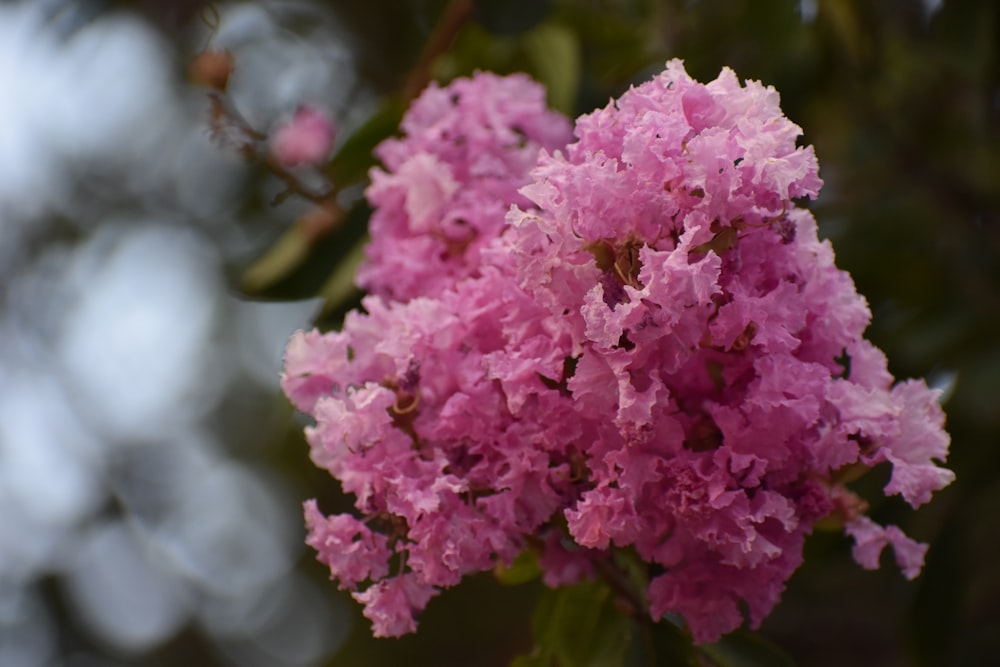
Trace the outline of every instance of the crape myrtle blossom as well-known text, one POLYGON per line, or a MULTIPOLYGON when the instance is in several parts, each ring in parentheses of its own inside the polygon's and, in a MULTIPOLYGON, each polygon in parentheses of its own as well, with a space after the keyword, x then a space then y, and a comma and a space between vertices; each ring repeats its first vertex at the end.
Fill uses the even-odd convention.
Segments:
MULTIPOLYGON (((854 556, 863 567, 877 568, 881 551, 890 544, 906 577, 918 575, 926 549, 893 526, 881 527, 863 515, 864 503, 841 483, 845 470, 887 462, 893 471, 885 490, 918 507, 954 477, 938 464, 949 447, 937 394, 918 381, 895 384, 882 353, 861 337, 871 315, 848 275, 836 268, 830 243, 818 240, 815 219, 794 200, 816 196, 821 185, 813 149, 795 146, 801 129, 783 117, 776 91, 751 81, 742 85, 728 68, 707 86, 691 80, 676 60, 662 74, 576 122, 576 141, 552 152, 542 151, 501 226, 479 228, 477 255, 456 266, 437 253, 405 250, 399 239, 440 243, 440 227, 376 225, 376 220, 412 220, 411 198, 434 197, 434 221, 447 219, 453 203, 439 186, 457 181, 450 161, 429 145, 389 142, 382 158, 423 165, 397 196, 383 198, 388 177, 377 171, 368 194, 375 208, 369 284, 375 291, 336 333, 296 333, 286 351, 285 392, 317 422, 307 432, 313 459, 354 495, 360 517, 326 516, 307 502, 308 540, 343 588, 353 590, 380 637, 414 631, 414 617, 440 589, 532 548, 549 586, 568 585, 593 574, 612 548, 629 547, 651 567, 646 596, 652 618, 681 614, 697 642, 712 641, 744 622, 757 626, 776 604, 787 580, 800 563, 803 540, 820 518, 833 517, 856 541, 854 556)), ((404 122, 404 130, 420 122, 422 99, 404 122)), ((450 87, 430 91, 447 110, 450 87)), ((498 145, 515 152, 525 147, 501 136, 498 145)))
POLYGON ((369 261, 359 269, 358 283, 370 292, 403 301, 417 295, 432 295, 461 279, 477 273, 481 250, 500 235, 507 210, 512 203, 528 209, 531 203, 517 192, 527 182, 541 147, 550 150, 564 147, 572 138, 569 120, 545 107, 545 89, 524 75, 499 76, 480 72, 475 77, 457 79, 444 88, 432 83, 414 102, 402 122, 403 137, 385 141, 375 150, 385 169, 375 169, 366 195, 375 209, 370 222, 371 242, 367 250, 369 261))

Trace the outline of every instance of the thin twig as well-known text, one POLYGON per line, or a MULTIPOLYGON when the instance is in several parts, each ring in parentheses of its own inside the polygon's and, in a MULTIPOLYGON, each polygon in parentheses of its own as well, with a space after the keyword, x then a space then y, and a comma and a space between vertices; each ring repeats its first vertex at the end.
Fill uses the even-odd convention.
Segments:
POLYGON ((286 186, 286 191, 276 197, 278 204, 290 194, 296 194, 318 205, 326 205, 335 198, 339 188, 331 183, 329 189, 322 193, 316 193, 307 188, 296 176, 287 170, 268 154, 264 156, 258 156, 259 161, 275 176, 281 180, 286 186))

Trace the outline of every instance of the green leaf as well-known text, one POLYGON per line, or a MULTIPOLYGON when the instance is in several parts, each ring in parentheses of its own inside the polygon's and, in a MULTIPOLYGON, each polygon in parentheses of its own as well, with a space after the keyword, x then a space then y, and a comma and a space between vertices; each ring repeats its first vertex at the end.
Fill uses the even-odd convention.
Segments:
POLYGON ((534 653, 528 655, 516 656, 510 663, 510 667, 552 667, 552 659, 550 655, 542 655, 537 648, 534 653))
POLYGON ((551 10, 552 0, 474 0, 473 15, 476 21, 492 34, 509 36, 523 33, 531 29, 547 17, 551 10))
POLYGON ((306 234, 299 226, 293 226, 280 236, 274 244, 244 272, 240 280, 240 287, 243 292, 253 295, 259 295, 269 287, 288 277, 302 264, 309 255, 310 243, 306 234))
POLYGON ((573 113, 579 88, 581 75, 581 48, 577 34, 565 26, 553 23, 545 23, 523 36, 523 47, 540 81, 547 88, 549 105, 553 108, 569 115, 573 113))
POLYGON ((347 186, 364 181, 367 177, 369 169, 377 163, 373 151, 379 143, 396 133, 406 107, 406 102, 397 94, 384 99, 380 107, 373 116, 350 136, 338 151, 326 169, 326 173, 335 186, 341 189, 347 186))
POLYGON ((512 663, 512 667, 614 667, 623 665, 632 635, 632 623, 616 607, 614 594, 606 585, 595 582, 584 582, 575 586, 545 591, 540 600, 533 619, 533 629, 537 646, 530 655, 517 657, 512 663))
POLYGON ((632 620, 632 631, 636 639, 631 642, 625 664, 631 667, 706 667, 699 657, 688 633, 670 622, 662 622, 654 624, 644 617, 643 622, 632 620))
POLYGON ((361 296, 361 291, 356 285, 354 279, 358 268, 365 259, 365 250, 369 240, 367 236, 356 242, 349 252, 336 266, 333 272, 320 290, 320 294, 324 299, 324 305, 319 317, 323 318, 339 311, 349 309, 347 304, 352 304, 361 296))
POLYGON ((648 588, 649 580, 648 565, 636 552, 633 547, 615 549, 612 553, 614 565, 626 576, 634 590, 639 591, 644 591, 648 588))
POLYGON ((508 567, 499 562, 494 571, 497 580, 506 585, 515 585, 525 583, 541 576, 542 572, 538 562, 537 555, 532 549, 524 549, 508 567))
POLYGON ((865 54, 865 32, 862 26, 862 21, 852 3, 846 3, 839 0, 822 0, 818 10, 823 13, 824 18, 830 26, 850 60, 856 64, 860 64, 865 54))
MULTIPOLYGON (((259 258, 245 271, 240 279, 239 287, 244 293, 257 298, 289 300, 312 297, 331 287, 328 285, 342 263, 358 252, 356 246, 364 239, 371 210, 364 201, 360 201, 348 211, 336 230, 317 239, 310 239, 306 232, 298 225, 291 227, 259 258)), ((325 294, 328 302, 337 294, 325 294)), ((357 263, 350 267, 351 277, 357 263)))
POLYGON ((699 652, 708 658, 715 667, 795 667, 795 663, 788 654, 779 647, 756 634, 742 630, 737 630, 714 643, 697 646, 699 652))
POLYGON ((690 249, 690 255, 694 258, 700 259, 710 251, 714 252, 720 256, 734 247, 738 241, 738 234, 737 230, 731 227, 725 227, 715 234, 711 240, 694 247, 690 249))

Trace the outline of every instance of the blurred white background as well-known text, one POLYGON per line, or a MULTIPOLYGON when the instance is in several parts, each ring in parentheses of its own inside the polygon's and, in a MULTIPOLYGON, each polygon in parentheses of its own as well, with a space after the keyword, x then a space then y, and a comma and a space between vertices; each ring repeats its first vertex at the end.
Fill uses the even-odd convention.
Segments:
POLYGON ((303 101, 321 104, 346 126, 365 112, 350 50, 332 18, 305 2, 219 3, 188 53, 180 53, 139 16, 111 9, 107 3, 38 0, 0 4, 0 366, 0 665, 12 667, 151 664, 181 635, 194 636, 219 665, 304 666, 318 664, 335 649, 348 630, 344 608, 296 567, 305 557, 299 492, 273 465, 292 414, 277 386, 284 343, 293 330, 308 325, 316 303, 253 304, 229 291, 226 268, 258 253, 294 218, 294 204, 247 213, 244 204, 256 182, 239 157, 214 144, 207 131, 207 94, 185 82, 185 59, 202 48, 229 49, 238 63, 230 83, 230 97, 248 121, 265 130, 303 101), (290 30, 306 17, 309 31, 290 30))

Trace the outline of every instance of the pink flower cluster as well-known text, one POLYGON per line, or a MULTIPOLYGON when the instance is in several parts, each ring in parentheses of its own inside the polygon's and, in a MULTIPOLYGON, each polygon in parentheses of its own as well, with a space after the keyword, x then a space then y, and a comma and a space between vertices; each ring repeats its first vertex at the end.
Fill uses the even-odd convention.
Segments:
POLYGON ((917 381, 894 384, 882 353, 861 337, 871 315, 848 275, 835 267, 830 243, 818 241, 814 217, 793 200, 816 195, 821 185, 813 150, 795 146, 800 129, 781 115, 776 91, 751 81, 742 86, 728 69, 706 86, 690 79, 676 60, 662 74, 576 122, 576 141, 549 154, 563 127, 543 108, 541 90, 526 80, 481 75, 426 92, 404 121, 407 139, 387 143, 379 151, 390 173, 375 172, 369 195, 375 207, 371 261, 361 280, 374 291, 336 333, 297 333, 288 345, 283 387, 296 406, 316 419, 307 432, 313 460, 339 480, 362 516, 324 516, 313 502, 305 504, 309 541, 341 586, 353 591, 379 637, 412 632, 416 615, 438 591, 532 548, 549 586, 567 585, 603 570, 611 548, 628 546, 649 565, 648 604, 653 618, 679 613, 698 642, 713 640, 743 623, 742 607, 755 627, 771 611, 801 558, 803 540, 819 519, 833 515, 856 540, 855 557, 864 567, 876 568, 882 548, 891 544, 906 577, 917 576, 926 550, 893 526, 883 528, 863 515, 864 503, 839 482, 845 469, 888 462, 893 472, 885 491, 918 506, 954 477, 936 463, 946 457, 948 442, 936 393, 917 381), (460 218, 477 232, 453 254, 449 235, 460 218), (492 217, 510 207, 502 224, 492 217))
POLYGON ((573 137, 568 119, 545 108, 545 90, 525 75, 500 76, 480 72, 473 78, 457 79, 444 89, 434 83, 415 101, 402 122, 403 138, 386 140, 375 152, 387 170, 374 169, 366 196, 375 209, 370 222, 371 243, 366 251, 370 261, 359 269, 358 283, 371 293, 404 301, 417 295, 434 295, 465 277, 477 275, 481 252, 502 233, 506 211, 512 203, 527 209, 532 203, 517 192, 528 183, 540 149, 554 150, 565 146, 573 137))

